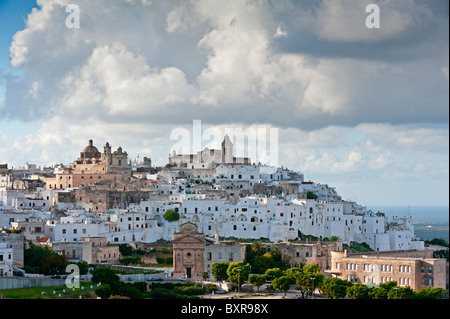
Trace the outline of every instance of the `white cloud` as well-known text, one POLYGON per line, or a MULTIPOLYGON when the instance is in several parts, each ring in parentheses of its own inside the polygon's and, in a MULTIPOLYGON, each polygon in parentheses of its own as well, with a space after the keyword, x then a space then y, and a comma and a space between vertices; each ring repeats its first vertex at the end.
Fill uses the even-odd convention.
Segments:
MULTIPOLYGON (((221 128, 239 126, 245 128, 263 125, 279 129, 279 164, 304 172, 306 177, 320 182, 341 183, 343 178, 373 182, 385 177, 407 180, 413 174, 418 181, 429 175, 448 179, 448 132, 448 127, 428 123, 442 123, 448 113, 448 63, 432 55, 414 55, 414 50, 394 48, 399 56, 408 55, 408 59, 396 59, 384 56, 366 57, 355 54, 371 48, 379 50, 386 44, 417 37, 419 42, 433 17, 428 7, 411 0, 376 2, 381 8, 381 28, 375 31, 359 27, 366 19, 365 5, 370 1, 323 1, 304 10, 303 3, 278 3, 251 1, 215 1, 203 0, 162 2, 138 0, 78 1, 81 12, 81 29, 65 28, 67 0, 40 1, 41 8, 28 15, 27 27, 14 35, 10 49, 11 65, 22 68, 23 75, 8 82, 5 99, 0 101, 0 109, 6 118, 32 120, 41 126, 36 131, 13 135, 0 131, 15 141, 0 146, 0 161, 17 162, 20 166, 24 161, 67 162, 73 161, 91 137, 99 148, 108 140, 114 147, 120 145, 132 156, 150 156, 155 163, 164 164, 174 142, 169 139, 172 128, 191 124, 192 119, 200 119, 206 124, 221 128), (283 41, 299 42, 300 49, 280 49, 283 41), (303 29, 298 38, 295 31, 300 25, 303 29), (316 43, 337 45, 323 48, 316 43)), ((438 42, 428 52, 437 52, 440 47, 438 42)))
POLYGON ((432 18, 432 12, 425 6, 417 5, 414 0, 400 2, 391 0, 381 1, 366 0, 362 1, 323 0, 315 13, 314 29, 318 36, 329 41, 346 42, 374 43, 397 38, 403 34, 410 31, 419 21, 421 17, 432 18), (378 4, 380 15, 380 28, 376 29, 371 29, 366 27, 366 19, 370 13, 366 13, 366 7, 370 4, 378 4))
POLYGON ((134 54, 120 43, 114 43, 113 45, 96 48, 81 69, 66 76, 64 86, 67 93, 64 99, 64 104, 68 109, 64 109, 64 112, 68 111, 78 115, 80 111, 87 112, 91 114, 122 115, 138 114, 143 116, 160 112, 162 107, 166 107, 178 103, 186 103, 193 98, 195 90, 187 83, 185 75, 182 71, 174 67, 169 67, 161 69, 149 66, 144 56, 134 54))

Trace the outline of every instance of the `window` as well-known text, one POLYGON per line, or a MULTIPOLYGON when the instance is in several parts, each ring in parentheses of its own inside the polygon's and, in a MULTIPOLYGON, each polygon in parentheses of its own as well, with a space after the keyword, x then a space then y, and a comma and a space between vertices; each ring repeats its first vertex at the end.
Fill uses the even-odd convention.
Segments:
POLYGON ((77 234, 77 229, 73 229, 73 234, 77 234))
POLYGON ((66 234, 66 229, 62 229, 62 234, 66 234))

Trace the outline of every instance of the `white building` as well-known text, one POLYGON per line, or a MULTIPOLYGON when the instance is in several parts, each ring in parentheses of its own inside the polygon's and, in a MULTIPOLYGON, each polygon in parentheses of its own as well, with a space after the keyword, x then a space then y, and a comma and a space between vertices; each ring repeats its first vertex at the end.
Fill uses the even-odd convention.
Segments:
POLYGON ((51 237, 52 241, 79 241, 83 237, 95 237, 102 233, 109 232, 108 224, 103 221, 99 221, 85 216, 71 216, 67 217, 62 217, 59 222, 53 220, 47 221, 46 226, 46 233, 51 237))
POLYGON ((0 242, 0 277, 12 277, 13 275, 13 249, 8 247, 6 243, 0 242))
MULTIPOLYGON (((201 232, 210 237, 214 236, 214 224, 217 219, 219 235, 223 237, 250 238, 267 238, 272 241, 287 240, 296 238, 303 235, 311 235, 322 238, 336 236, 349 245, 351 241, 368 243, 373 249, 388 250, 399 246, 386 239, 391 235, 385 233, 385 219, 383 214, 376 214, 370 211, 363 211, 352 202, 334 202, 292 199, 292 200, 262 197, 247 197, 234 200, 210 199, 192 200, 181 195, 176 197, 177 202, 157 202, 147 201, 141 203, 141 209, 150 215, 147 219, 157 219, 159 227, 164 226, 162 215, 169 209, 176 209, 180 214, 180 222, 183 223, 188 221, 196 224, 201 232)), ((164 230, 165 238, 170 240, 170 234, 164 230)), ((410 241, 414 238, 410 236, 405 239, 410 241)))

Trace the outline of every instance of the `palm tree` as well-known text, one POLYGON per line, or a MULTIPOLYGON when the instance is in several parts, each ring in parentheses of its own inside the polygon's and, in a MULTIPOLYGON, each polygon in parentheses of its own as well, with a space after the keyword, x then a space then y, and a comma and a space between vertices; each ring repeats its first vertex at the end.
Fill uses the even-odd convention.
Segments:
POLYGON ((264 251, 263 246, 262 248, 261 242, 257 241, 253 243, 252 246, 251 250, 258 256, 262 255, 264 251))
POLYGON ((335 236, 331 236, 330 241, 337 241, 341 239, 337 236, 335 235, 334 235, 335 236))

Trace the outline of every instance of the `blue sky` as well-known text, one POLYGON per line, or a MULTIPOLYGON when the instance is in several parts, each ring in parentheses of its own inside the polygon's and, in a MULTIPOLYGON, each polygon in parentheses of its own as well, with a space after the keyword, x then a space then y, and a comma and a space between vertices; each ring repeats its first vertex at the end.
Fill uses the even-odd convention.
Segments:
POLYGON ((31 12, 32 8, 37 7, 36 0, 23 0, 19 1, 1 0, 0 3, 0 49, 1 47, 0 56, 0 67, 9 71, 15 71, 15 69, 11 68, 9 61, 9 47, 12 41, 13 36, 17 31, 26 27, 26 21, 27 15, 31 12))
MULTIPOLYGON (((16 167, 28 162, 40 165, 68 164, 75 160, 90 138, 100 150, 107 141, 115 148, 121 146, 131 157, 148 156, 158 165, 166 165, 168 155, 176 141, 170 139, 171 132, 178 128, 192 129, 193 120, 201 120, 203 128, 214 128, 222 132, 227 128, 258 129, 278 129, 278 164, 302 172, 306 179, 334 186, 342 197, 367 205, 448 205, 449 143, 448 2, 419 0, 353 1, 334 0, 312 1, 156 1, 136 0, 90 1, 42 0, 38 5, 32 1, 0 1, 0 162, 16 167), (365 6, 376 2, 380 8, 380 29, 365 28, 365 6), (76 3, 80 9, 80 29, 66 28, 66 5, 76 3)), ((220 138, 207 145, 218 147, 220 138)))

